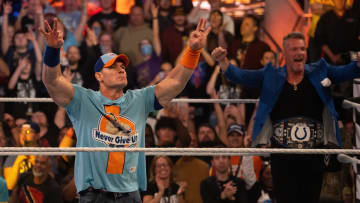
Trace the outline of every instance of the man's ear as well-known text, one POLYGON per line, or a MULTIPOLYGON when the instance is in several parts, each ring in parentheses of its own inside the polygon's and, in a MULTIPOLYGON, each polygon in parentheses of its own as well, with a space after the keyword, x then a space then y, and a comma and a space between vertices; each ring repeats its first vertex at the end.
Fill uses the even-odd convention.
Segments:
POLYGON ((96 72, 95 75, 96 80, 99 82, 103 81, 102 80, 102 73, 100 72, 96 72))

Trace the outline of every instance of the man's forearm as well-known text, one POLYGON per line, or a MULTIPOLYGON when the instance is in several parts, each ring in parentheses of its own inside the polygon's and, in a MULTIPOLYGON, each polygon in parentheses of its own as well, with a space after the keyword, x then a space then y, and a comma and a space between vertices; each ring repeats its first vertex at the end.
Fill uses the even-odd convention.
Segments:
POLYGON ((329 45, 323 45, 322 48, 322 50, 328 57, 333 58, 334 56, 334 54, 328 46, 329 45))
POLYGON ((226 72, 227 68, 228 70, 229 65, 229 61, 226 57, 222 62, 219 62, 221 69, 223 72, 226 72))
POLYGON ((57 78, 61 75, 60 64, 60 48, 46 47, 44 59, 44 64, 42 74, 42 79, 45 85, 46 84, 50 84, 56 81, 57 78))

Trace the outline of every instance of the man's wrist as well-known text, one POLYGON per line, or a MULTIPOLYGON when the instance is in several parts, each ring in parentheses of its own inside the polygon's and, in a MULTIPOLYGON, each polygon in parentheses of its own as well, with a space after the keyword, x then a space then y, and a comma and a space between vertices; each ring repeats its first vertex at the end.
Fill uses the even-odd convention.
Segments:
POLYGON ((194 50, 189 46, 188 46, 185 51, 184 55, 181 60, 181 64, 186 68, 191 69, 195 69, 197 67, 200 56, 200 54, 201 50, 194 50))
POLYGON ((44 58, 44 64, 48 66, 49 67, 56 67, 60 62, 60 48, 51 47, 47 46, 45 51, 44 58))
POLYGON ((227 58, 222 61, 220 62, 219 63, 220 66, 221 72, 225 72, 227 69, 229 65, 229 62, 227 58))

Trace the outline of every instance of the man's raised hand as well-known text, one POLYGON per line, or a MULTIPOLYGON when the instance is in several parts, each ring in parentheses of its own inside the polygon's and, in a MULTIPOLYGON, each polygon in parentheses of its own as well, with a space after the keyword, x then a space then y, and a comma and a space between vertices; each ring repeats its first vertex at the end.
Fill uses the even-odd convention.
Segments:
POLYGON ((39 29, 45 38, 47 45, 47 46, 55 48, 61 48, 61 47, 64 43, 63 37, 63 33, 62 32, 57 30, 58 19, 54 18, 53 22, 53 27, 52 29, 48 22, 48 21, 45 20, 45 26, 47 30, 47 32, 41 28, 39 29))
POLYGON ((189 45, 192 50, 198 50, 203 48, 206 44, 207 37, 211 29, 211 27, 206 28, 206 19, 200 19, 197 26, 196 30, 191 33, 188 42, 189 40, 189 45))
POLYGON ((221 47, 219 47, 215 48, 212 52, 211 55, 213 59, 220 63, 224 61, 226 59, 227 51, 227 50, 221 47))

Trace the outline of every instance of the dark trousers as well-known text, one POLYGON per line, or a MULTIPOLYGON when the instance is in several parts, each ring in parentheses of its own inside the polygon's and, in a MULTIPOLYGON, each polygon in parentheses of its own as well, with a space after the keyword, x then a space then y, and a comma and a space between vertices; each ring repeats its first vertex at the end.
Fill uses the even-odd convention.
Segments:
POLYGON ((96 190, 91 189, 91 190, 80 191, 80 199, 79 203, 142 203, 141 198, 139 192, 140 191, 136 191, 127 193, 116 193, 106 192, 98 190, 96 190))
POLYGON ((277 203, 318 203, 322 185, 322 183, 324 170, 323 157, 322 155, 297 155, 275 154, 271 154, 271 166, 273 185, 273 189, 275 198, 277 203))

